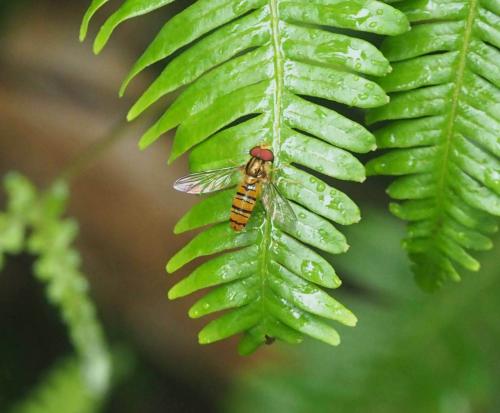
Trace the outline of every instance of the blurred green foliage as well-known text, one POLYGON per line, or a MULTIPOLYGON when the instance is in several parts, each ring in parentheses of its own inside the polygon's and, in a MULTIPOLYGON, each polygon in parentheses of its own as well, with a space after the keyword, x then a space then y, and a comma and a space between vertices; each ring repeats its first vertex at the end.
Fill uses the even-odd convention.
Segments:
POLYGON ((88 390, 87 384, 82 376, 81 365, 80 361, 76 358, 68 358, 70 359, 60 361, 44 376, 41 379, 38 386, 32 391, 26 399, 18 403, 7 412, 9 413, 94 413, 100 410, 100 400, 95 398, 88 390))
POLYGON ((500 326, 498 319, 500 312, 500 249, 483 256, 484 266, 479 275, 469 273, 462 284, 430 295, 419 292, 411 281, 406 258, 397 245, 403 231, 394 220, 373 212, 359 225, 348 230, 353 247, 349 253, 337 259, 338 265, 349 270, 348 278, 356 285, 356 294, 344 298, 359 316, 358 328, 343 332, 343 345, 334 351, 311 342, 294 351, 281 349, 277 360, 257 367, 239 381, 225 408, 228 413, 272 412, 303 413, 494 413, 500 411, 500 326))
POLYGON ((7 195, 6 211, 0 214, 0 270, 6 254, 20 254, 23 250, 35 256, 34 274, 46 287, 47 300, 57 308, 67 328, 78 357, 78 369, 75 368, 76 357, 73 361, 61 364, 48 376, 48 382, 42 381, 40 385, 26 401, 14 408, 15 413, 38 411, 47 413, 56 412, 95 412, 108 390, 111 371, 111 364, 102 329, 96 317, 95 308, 88 294, 88 284, 84 276, 80 271, 80 254, 71 246, 78 233, 77 221, 63 218, 69 194, 67 186, 62 180, 55 183, 46 191, 40 193, 28 179, 17 173, 10 173, 5 177, 4 184, 7 195), (79 392, 72 391, 79 386, 79 392), (62 403, 68 401, 68 406, 62 403))

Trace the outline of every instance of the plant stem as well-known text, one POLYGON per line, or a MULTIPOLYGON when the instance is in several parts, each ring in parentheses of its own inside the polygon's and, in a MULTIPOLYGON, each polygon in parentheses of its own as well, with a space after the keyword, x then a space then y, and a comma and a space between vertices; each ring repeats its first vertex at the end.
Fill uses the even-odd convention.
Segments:
POLYGON ((56 179, 59 180, 70 181, 78 175, 93 162, 103 155, 109 149, 123 137, 126 136, 125 132, 129 125, 121 116, 120 119, 111 129, 107 134, 92 143, 64 167, 56 179))

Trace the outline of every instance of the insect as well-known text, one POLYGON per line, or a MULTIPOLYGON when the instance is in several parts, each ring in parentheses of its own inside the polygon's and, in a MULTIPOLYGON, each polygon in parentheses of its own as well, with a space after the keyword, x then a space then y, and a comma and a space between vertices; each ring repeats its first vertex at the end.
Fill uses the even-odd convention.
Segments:
POLYGON ((273 152, 263 146, 256 146, 249 151, 250 159, 246 165, 207 171, 188 175, 177 180, 174 184, 174 188, 179 191, 191 194, 204 194, 218 191, 232 186, 234 173, 239 170, 244 174, 237 188, 236 193, 233 199, 230 216, 230 224, 232 229, 237 232, 242 231, 248 223, 254 210, 257 200, 261 197, 265 209, 272 219, 284 224, 293 226, 296 221, 294 212, 290 204, 282 195, 276 186, 269 178, 274 156, 273 152))

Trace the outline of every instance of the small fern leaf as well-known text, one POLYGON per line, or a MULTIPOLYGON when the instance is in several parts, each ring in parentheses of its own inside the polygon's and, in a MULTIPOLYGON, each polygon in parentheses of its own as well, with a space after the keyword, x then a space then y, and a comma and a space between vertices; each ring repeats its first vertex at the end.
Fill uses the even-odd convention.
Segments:
POLYGON ((128 118, 134 119, 162 97, 182 89, 182 93, 140 140, 141 149, 147 147, 168 131, 177 129, 169 162, 188 152, 192 172, 229 167, 247 162, 249 149, 257 145, 269 145, 275 156, 272 180, 292 205, 298 220, 294 226, 274 222, 263 211, 259 204, 246 230, 236 234, 228 224, 234 188, 206 197, 180 220, 174 231, 180 233, 208 226, 169 261, 167 271, 174 272, 197 258, 220 254, 200 266, 170 290, 169 297, 175 299, 206 288, 213 289, 192 307, 189 313, 194 319, 225 310, 221 317, 211 322, 200 332, 199 341, 205 345, 243 332, 239 352, 246 354, 275 339, 297 344, 306 335, 336 346, 340 341, 338 333, 328 322, 334 320, 349 326, 355 325, 356 317, 320 287, 335 288, 342 283, 324 253, 337 254, 347 251, 347 241, 334 224, 349 225, 360 221, 360 211, 351 198, 310 172, 341 180, 363 182, 366 170, 353 153, 365 153, 375 149, 375 138, 365 128, 321 103, 328 101, 359 108, 372 108, 388 103, 386 93, 367 76, 383 76, 390 71, 390 64, 373 45, 352 35, 356 31, 391 35, 407 31, 408 23, 404 15, 390 6, 377 1, 297 0, 199 0, 170 19, 136 63, 123 84, 122 93, 133 78, 148 66, 168 58, 167 66, 131 109, 128 118))
POLYGON ((394 96, 388 105, 371 111, 367 118, 370 123, 391 121, 376 131, 378 147, 391 150, 367 164, 368 173, 399 176, 388 189, 389 195, 400 203, 391 204, 391 211, 397 216, 410 222, 405 246, 414 264, 414 271, 418 282, 425 289, 435 289, 447 280, 461 280, 455 265, 474 271, 480 268, 479 262, 469 254, 468 250, 487 250, 493 246, 487 235, 496 232, 500 206, 500 9, 498 2, 486 0, 436 1, 409 1, 396 4, 414 25, 412 31, 393 38, 386 39, 381 48, 393 64, 394 71, 379 83, 394 96))

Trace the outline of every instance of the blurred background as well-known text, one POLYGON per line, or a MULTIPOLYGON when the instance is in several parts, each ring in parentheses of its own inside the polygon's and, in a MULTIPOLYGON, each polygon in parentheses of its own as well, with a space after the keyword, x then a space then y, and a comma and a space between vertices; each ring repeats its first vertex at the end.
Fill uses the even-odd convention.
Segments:
MULTIPOLYGON (((105 403, 105 413, 209 412, 386 413, 494 413, 500 411, 500 248, 482 255, 483 269, 477 274, 467 274, 462 282, 430 296, 420 292, 414 284, 400 243, 405 228, 386 212, 385 181, 373 178, 363 185, 341 185, 365 211, 362 223, 346 230, 351 249, 347 254, 332 259, 345 284, 335 295, 357 314, 360 321, 356 329, 339 328, 344 342, 336 349, 312 341, 293 348, 277 344, 246 358, 237 357, 234 339, 207 347, 197 345, 197 332, 206 322, 189 320, 186 313, 197 297, 168 303, 165 291, 190 269, 168 277, 164 270, 165 261, 193 235, 173 236, 171 228, 194 200, 171 190, 173 180, 186 172, 183 160, 167 168, 166 162, 170 141, 168 137, 144 153, 136 148, 137 139, 155 114, 154 110, 138 122, 126 126, 123 121, 127 109, 160 68, 154 68, 135 81, 124 99, 117 99, 117 89, 129 68, 174 8, 170 7, 122 25, 98 59, 91 52, 91 43, 78 43, 79 23, 89 1, 25 0, 0 0, 0 177, 11 170, 19 171, 44 188, 86 147, 110 135, 121 140, 73 181, 69 214, 79 220, 81 230, 78 246, 108 340, 126 350, 127 367, 105 403)), ((32 256, 8 257, 6 268, 0 275, 0 413, 27 395, 48 368, 71 348, 57 312, 45 302, 43 288, 31 275, 32 256)), ((93 29, 117 6, 113 0, 97 17, 93 29)))

